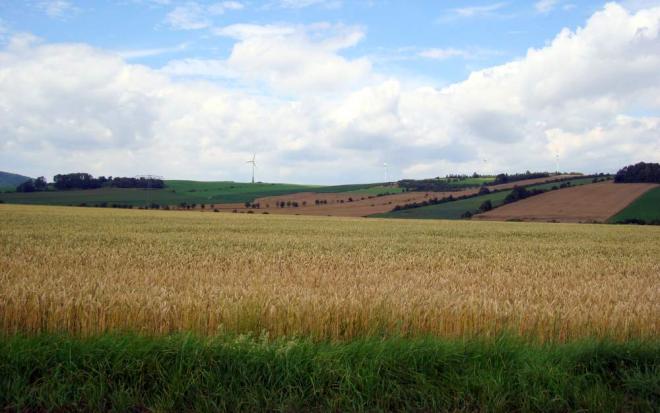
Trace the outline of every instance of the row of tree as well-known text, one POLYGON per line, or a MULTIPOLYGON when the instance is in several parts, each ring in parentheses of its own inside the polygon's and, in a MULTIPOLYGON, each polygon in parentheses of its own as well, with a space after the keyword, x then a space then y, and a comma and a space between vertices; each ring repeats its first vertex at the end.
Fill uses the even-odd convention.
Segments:
MULTIPOLYGON (((88 189, 95 189, 105 187, 128 188, 140 188, 161 189, 165 187, 164 181, 160 179, 147 178, 117 177, 109 177, 101 176, 97 178, 87 173, 70 173, 68 174, 58 174, 54 176, 53 183, 50 188, 57 190, 88 189)), ((17 186, 16 192, 27 192, 46 191, 50 187, 43 176, 36 179, 31 179, 17 186)))
POLYGON ((48 185, 46 180, 44 176, 34 179, 30 179, 22 183, 16 187, 16 192, 33 192, 42 191, 46 190, 48 185))
POLYGON ((406 192, 445 192, 456 191, 475 186, 474 183, 467 182, 463 183, 459 183, 464 179, 450 178, 436 178, 434 179, 425 179, 419 180, 407 179, 398 181, 398 186, 402 188, 406 192))
POLYGON ((527 171, 524 173, 512 174, 508 174, 504 173, 496 175, 495 180, 490 183, 491 185, 504 184, 524 180, 542 178, 551 176, 548 172, 533 172, 527 171))
POLYGON ((142 177, 138 178, 128 177, 109 177, 101 176, 95 179, 91 174, 85 173, 71 173, 69 174, 59 174, 54 176, 54 187, 59 190, 76 189, 92 189, 104 187, 131 188, 146 188, 161 189, 165 187, 164 181, 160 179, 146 178, 142 177))

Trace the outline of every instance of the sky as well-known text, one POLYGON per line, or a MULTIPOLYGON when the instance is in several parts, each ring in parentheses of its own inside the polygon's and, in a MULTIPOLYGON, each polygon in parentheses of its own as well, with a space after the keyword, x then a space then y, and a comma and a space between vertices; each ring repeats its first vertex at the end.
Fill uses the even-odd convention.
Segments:
POLYGON ((167 179, 229 180, 248 181, 252 175, 249 160, 256 153, 256 180, 316 184, 341 184, 462 174, 556 170, 611 173, 630 163, 660 161, 660 0, 624 0, 617 2, 582 0, 434 0, 252 0, 218 1, 134 0, 0 0, 0 170, 50 178, 57 173, 82 172, 109 176, 159 175, 167 179))

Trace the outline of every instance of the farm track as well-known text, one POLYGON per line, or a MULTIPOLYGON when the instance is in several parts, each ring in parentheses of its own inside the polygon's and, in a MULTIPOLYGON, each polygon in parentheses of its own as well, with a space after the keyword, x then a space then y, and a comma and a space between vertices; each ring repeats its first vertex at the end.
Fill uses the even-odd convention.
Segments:
POLYGON ((603 222, 623 209, 647 191, 659 185, 653 184, 617 184, 610 182, 605 182, 552 191, 494 209, 485 213, 474 216, 473 219, 484 220, 497 220, 501 221, 512 220, 549 222, 549 221, 566 222, 603 222))

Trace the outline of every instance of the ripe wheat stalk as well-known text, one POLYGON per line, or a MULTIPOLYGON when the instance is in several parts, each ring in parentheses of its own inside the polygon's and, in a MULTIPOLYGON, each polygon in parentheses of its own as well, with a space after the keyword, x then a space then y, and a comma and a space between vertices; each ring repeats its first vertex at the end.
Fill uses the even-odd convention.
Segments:
POLYGON ((369 335, 493 336, 506 331, 539 340, 566 341, 587 336, 619 338, 657 338, 660 332, 660 228, 593 225, 388 220, 144 211, 0 205, 0 331, 7 333, 69 332, 80 336, 110 331, 134 331, 151 334, 191 331, 202 334, 265 332, 272 336, 309 336, 320 339, 346 339, 369 335))

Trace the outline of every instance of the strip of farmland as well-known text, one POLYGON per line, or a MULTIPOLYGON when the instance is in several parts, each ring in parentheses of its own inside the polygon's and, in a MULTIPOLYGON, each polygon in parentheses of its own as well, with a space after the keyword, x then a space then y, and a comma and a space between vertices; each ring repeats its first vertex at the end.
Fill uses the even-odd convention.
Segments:
POLYGON ((537 221, 546 222, 554 221, 561 222, 603 222, 623 209, 640 196, 658 185, 654 184, 617 184, 608 182, 588 185, 553 191, 500 207, 488 212, 475 216, 474 219, 506 221, 507 220, 537 221))

